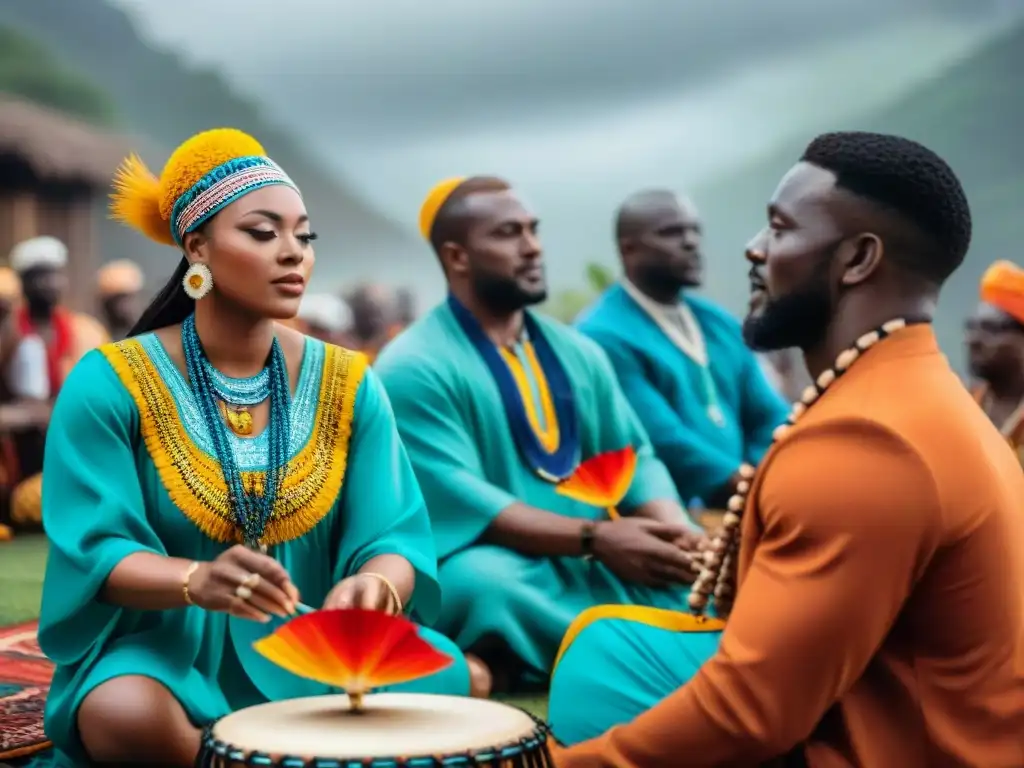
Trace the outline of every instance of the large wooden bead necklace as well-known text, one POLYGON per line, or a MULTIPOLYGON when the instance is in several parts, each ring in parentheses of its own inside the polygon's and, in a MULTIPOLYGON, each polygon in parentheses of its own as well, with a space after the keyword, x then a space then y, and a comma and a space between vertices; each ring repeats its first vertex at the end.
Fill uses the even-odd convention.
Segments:
MULTIPOLYGON (((699 574, 692 587, 689 597, 689 607, 694 614, 705 615, 713 601, 714 612, 720 618, 725 619, 731 611, 736 592, 740 538, 740 524, 756 469, 747 463, 739 469, 741 480, 737 485, 736 492, 729 500, 721 532, 704 555, 699 574)), ((773 444, 780 440, 807 411, 866 351, 883 339, 908 325, 908 319, 900 318, 885 323, 876 329, 859 337, 853 345, 839 354, 833 366, 820 374, 814 383, 805 390, 800 401, 794 404, 786 421, 773 432, 773 444)))
POLYGON ((181 325, 181 336, 189 381, 200 408, 226 482, 231 507, 244 543, 252 549, 262 549, 261 541, 284 479, 288 457, 290 437, 290 408, 291 394, 285 357, 278 341, 274 339, 266 368, 261 373, 234 386, 235 382, 216 371, 205 355, 195 325, 194 315, 190 315, 181 325), (246 405, 245 415, 249 417, 248 434, 252 433, 252 423, 247 408, 269 398, 270 403, 268 464, 261 492, 243 481, 225 421, 238 433, 231 416, 225 414, 227 397, 235 401, 232 406, 246 405))

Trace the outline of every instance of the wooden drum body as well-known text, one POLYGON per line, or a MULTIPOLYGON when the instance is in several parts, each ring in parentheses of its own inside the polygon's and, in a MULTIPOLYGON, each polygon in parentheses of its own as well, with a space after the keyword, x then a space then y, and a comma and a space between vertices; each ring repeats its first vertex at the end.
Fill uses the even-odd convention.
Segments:
POLYGON ((516 768, 552 768, 549 750, 549 731, 545 723, 518 709, 498 702, 479 699, 421 694, 375 694, 364 697, 361 711, 352 711, 347 695, 323 696, 274 702, 245 709, 226 716, 206 729, 198 764, 203 768, 247 766, 254 768, 516 768))

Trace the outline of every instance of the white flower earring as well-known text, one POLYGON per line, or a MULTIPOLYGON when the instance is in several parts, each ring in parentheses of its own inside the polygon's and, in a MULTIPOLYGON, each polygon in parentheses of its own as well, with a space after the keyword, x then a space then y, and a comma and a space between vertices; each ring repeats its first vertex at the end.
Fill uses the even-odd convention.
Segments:
POLYGON ((213 276, 209 267, 202 263, 194 263, 190 265, 183 278, 183 287, 187 295, 192 299, 197 301, 209 294, 213 287, 213 276))

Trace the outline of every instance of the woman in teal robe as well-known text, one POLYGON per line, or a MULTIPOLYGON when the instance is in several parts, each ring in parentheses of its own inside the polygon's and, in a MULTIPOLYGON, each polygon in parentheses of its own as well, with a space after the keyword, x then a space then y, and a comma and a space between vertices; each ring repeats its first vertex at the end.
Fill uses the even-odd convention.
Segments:
MULTIPOLYGON (((607 511, 564 496, 524 460, 507 417, 500 385, 456 314, 465 312, 453 297, 412 325, 385 349, 375 365, 392 401, 399 428, 427 501, 440 559, 439 573, 444 599, 437 629, 455 640, 462 650, 475 651, 498 639, 522 666, 527 680, 547 679, 566 631, 581 612, 604 603, 686 610, 686 587, 660 590, 623 582, 599 562, 571 557, 537 558, 480 540, 486 529, 503 510, 516 501, 571 518, 607 520, 607 511)), ((572 422, 558 425, 563 443, 575 432, 574 462, 632 446, 639 457, 633 482, 618 511, 623 514, 641 512, 648 503, 669 501, 680 510, 680 521, 685 521, 671 477, 652 451, 648 437, 623 396, 607 358, 593 342, 572 329, 539 314, 525 312, 529 335, 512 350, 502 350, 503 360, 529 379, 520 396, 543 434, 552 426, 544 421, 544 391, 572 399, 572 422), (568 391, 561 394, 551 382, 556 368, 552 355, 564 373, 568 391), (544 357, 535 349, 542 339, 551 354, 546 368, 529 362, 544 357)))
MULTIPOLYGON (((255 653, 252 644, 280 625, 238 617, 253 607, 259 579, 230 586, 228 610, 203 609, 195 575, 202 564, 222 563, 251 532, 239 522, 221 434, 250 504, 277 493, 250 555, 276 560, 303 602, 316 607, 377 589, 387 604, 430 620, 440 608, 435 553, 425 503, 398 434, 387 396, 362 355, 268 324, 269 369, 282 385, 270 385, 269 427, 246 432, 218 409, 211 413, 203 376, 217 376, 239 392, 260 378, 231 380, 211 368, 181 367, 180 356, 196 361, 189 344, 205 346, 217 334, 210 315, 231 311, 208 281, 235 285, 235 300, 278 317, 294 314, 302 291, 273 289, 273 275, 307 273, 313 259, 304 207, 285 176, 268 165, 257 150, 226 155, 251 159, 261 176, 237 176, 231 162, 199 170, 208 192, 240 178, 252 184, 219 204, 207 218, 209 239, 181 238, 189 260, 209 257, 211 270, 182 265, 139 325, 160 328, 90 352, 70 374, 56 403, 48 434, 43 486, 43 520, 51 545, 44 585, 39 644, 56 665, 46 711, 46 732, 54 744, 53 765, 74 766, 93 760, 133 762, 128 749, 139 747, 138 764, 148 763, 160 748, 169 763, 189 765, 198 744, 198 728, 232 711, 270 701, 328 693, 326 686, 292 675, 255 653), (137 584, 131 601, 113 587, 115 573, 124 573, 133 560, 152 570, 134 571, 137 584), (275 455, 287 460, 272 477, 275 455), (405 588, 394 572, 410 573, 405 588), (91 754, 93 744, 102 744, 103 756, 91 754), (110 709, 96 714, 97 700, 110 709), (246 194, 244 209, 234 202, 246 194), (247 229, 245 216, 258 220, 247 229)), ((423 637, 456 660, 451 667, 399 689, 467 695, 470 674, 457 647, 437 633, 421 628, 423 637)), ((232 139, 211 131, 178 151, 203 149, 185 170, 195 172, 197 163, 224 158, 232 139)), ((169 182, 151 188, 190 188, 169 182)), ((221 351, 236 342, 220 338, 221 351)))

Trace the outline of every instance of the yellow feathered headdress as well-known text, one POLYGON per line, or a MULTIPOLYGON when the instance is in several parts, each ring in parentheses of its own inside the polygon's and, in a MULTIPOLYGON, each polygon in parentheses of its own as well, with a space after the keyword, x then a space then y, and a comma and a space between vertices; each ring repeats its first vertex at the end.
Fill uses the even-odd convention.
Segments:
POLYGON ((230 202, 255 189, 271 184, 284 184, 298 189, 285 173, 265 155, 265 150, 253 137, 236 129, 222 128, 199 133, 181 144, 167 161, 159 178, 152 173, 138 156, 133 154, 123 162, 114 179, 110 210, 112 217, 160 243, 180 246, 184 234, 195 229, 230 202))

